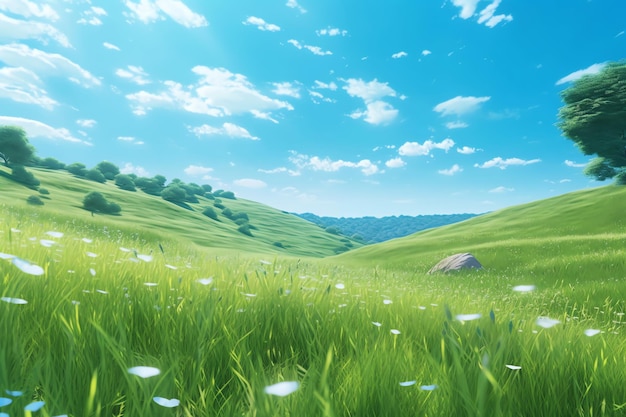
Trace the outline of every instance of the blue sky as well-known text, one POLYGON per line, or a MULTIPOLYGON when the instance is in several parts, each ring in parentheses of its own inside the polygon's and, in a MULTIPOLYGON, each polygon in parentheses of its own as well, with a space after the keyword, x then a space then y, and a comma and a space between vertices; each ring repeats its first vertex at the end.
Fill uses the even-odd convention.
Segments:
POLYGON ((524 2, 509 0, 371 1, 337 0, 47 0, 0 0, 0 123, 23 126, 40 157, 54 157, 66 163, 84 162, 89 168, 106 159, 118 165, 123 172, 207 184, 283 210, 345 217, 475 212, 480 213, 599 185, 582 174, 588 160, 556 127, 561 91, 582 75, 598 72, 605 63, 626 58, 626 4, 621 0, 565 0, 524 2))

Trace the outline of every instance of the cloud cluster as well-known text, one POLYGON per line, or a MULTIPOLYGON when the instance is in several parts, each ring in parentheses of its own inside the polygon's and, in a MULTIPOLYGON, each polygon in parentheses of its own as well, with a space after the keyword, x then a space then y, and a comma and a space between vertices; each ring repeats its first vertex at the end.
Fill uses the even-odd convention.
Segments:
POLYGON ((481 164, 476 164, 473 166, 480 168, 499 168, 503 170, 510 166, 524 166, 541 162, 541 159, 537 159, 525 160, 518 158, 510 158, 504 159, 500 157, 496 157, 492 159, 481 164))
POLYGON ((438 173, 444 175, 448 176, 452 176, 463 171, 463 170, 458 164, 454 164, 451 168, 447 169, 439 170, 438 173))
POLYGON ((287 42, 292 45, 298 49, 303 50, 301 49, 306 49, 313 53, 314 55, 323 56, 332 55, 332 52, 327 50, 323 50, 322 48, 318 46, 306 45, 301 44, 300 42, 294 39, 291 39, 287 41, 287 42))
POLYGON ((319 36, 347 36, 348 32, 347 30, 343 30, 338 28, 334 28, 328 27, 328 28, 317 30, 316 33, 319 36))
POLYGON ((398 153, 403 156, 426 156, 430 154, 432 150, 438 149, 443 150, 447 152, 456 144, 451 138, 447 138, 442 141, 437 143, 431 140, 427 140, 422 144, 415 142, 406 142, 398 149, 398 153))
POLYGON ((20 117, 0 116, 0 125, 7 125, 18 126, 23 128, 29 138, 43 138, 92 145, 88 142, 86 142, 73 136, 69 130, 64 128, 55 128, 39 121, 20 117))
POLYGON ((67 36, 50 24, 36 21, 16 19, 0 13, 0 39, 16 40, 19 39, 35 39, 45 44, 50 40, 52 40, 67 48, 72 47, 67 36))
POLYGON ((335 172, 343 168, 357 168, 361 170, 363 174, 368 176, 378 173, 379 169, 377 165, 368 159, 363 159, 357 162, 346 161, 342 160, 333 160, 327 157, 323 158, 316 156, 309 157, 311 156, 295 153, 297 152, 292 151, 289 160, 300 169, 310 169, 314 171, 335 172))
MULTIPOLYGON (((513 16, 509 14, 502 14, 496 15, 495 13, 501 2, 501 0, 493 0, 490 4, 480 11, 477 21, 478 24, 485 24, 486 27, 492 28, 503 22, 513 21, 513 16)), ((474 16, 480 0, 452 0, 453 5, 461 8, 459 15, 462 19, 468 19, 474 16)))
POLYGON ((259 30, 264 31, 276 32, 281 30, 279 26, 274 24, 267 23, 264 19, 254 16, 250 16, 242 23, 245 25, 251 25, 256 26, 259 30))
POLYGON ((382 99, 386 97, 396 97, 396 92, 386 83, 382 83, 375 79, 367 83, 361 79, 352 79, 345 80, 346 85, 342 88, 352 97, 361 98, 366 106, 366 110, 357 110, 348 115, 354 119, 363 119, 368 123, 376 125, 389 123, 397 117, 399 111, 390 104, 382 99))
POLYGON ((205 136, 226 136, 232 138, 241 138, 253 140, 259 140, 259 138, 250 134, 248 130, 242 127, 235 124, 226 122, 220 127, 214 127, 207 124, 202 125, 197 127, 191 127, 188 129, 198 137, 205 136))
POLYGON ((145 23, 150 23, 159 20, 163 20, 167 16, 179 24, 188 28, 206 27, 208 23, 205 17, 192 11, 189 7, 180 0, 139 0, 139 2, 134 2, 130 0, 124 0, 124 3, 130 11, 129 16, 136 18, 145 23))
POLYGON ((59 103, 48 96, 48 93, 43 88, 41 79, 33 72, 27 69, 20 67, 17 68, 9 67, 0 68, 0 98, 7 98, 17 102, 37 105, 51 111, 59 103))

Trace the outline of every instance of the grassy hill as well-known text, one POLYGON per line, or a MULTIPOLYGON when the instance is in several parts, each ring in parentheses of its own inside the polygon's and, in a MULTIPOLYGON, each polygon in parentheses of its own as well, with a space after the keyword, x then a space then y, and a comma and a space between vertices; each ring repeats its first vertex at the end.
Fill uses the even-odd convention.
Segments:
POLYGON ((590 275, 601 271, 610 270, 622 276, 626 268, 626 260, 624 256, 624 244, 626 237, 626 187, 608 186, 575 192, 548 199, 508 208, 473 218, 460 223, 420 232, 409 236, 370 246, 339 256, 336 260, 352 264, 401 268, 425 272, 442 258, 456 253, 471 252, 488 269, 502 273, 516 269, 531 274, 550 274, 555 272, 556 265, 590 275))
MULTIPOLYGON (((110 181, 103 184, 76 177, 64 171, 29 168, 41 182, 40 187, 48 190, 51 194, 41 197, 45 204, 41 207, 27 206, 26 197, 39 193, 0 175, 0 203, 17 218, 22 211, 30 212, 34 209, 59 221, 92 223, 133 230, 143 233, 160 235, 162 240, 177 240, 182 239, 200 246, 260 254, 321 257, 328 256, 360 246, 357 242, 326 232, 317 226, 288 213, 245 199, 222 199, 222 204, 234 212, 245 212, 249 215, 253 238, 237 231, 238 225, 223 215, 220 209, 214 208, 218 215, 218 221, 213 220, 202 214, 203 207, 213 207, 214 201, 199 197, 198 204, 189 204, 191 211, 141 191, 132 192, 121 190, 110 181), (92 191, 100 192, 110 201, 118 204, 123 208, 120 216, 100 215, 93 216, 81 206, 85 195, 92 191)), ((8 174, 9 170, 3 167, 1 171, 8 174)))

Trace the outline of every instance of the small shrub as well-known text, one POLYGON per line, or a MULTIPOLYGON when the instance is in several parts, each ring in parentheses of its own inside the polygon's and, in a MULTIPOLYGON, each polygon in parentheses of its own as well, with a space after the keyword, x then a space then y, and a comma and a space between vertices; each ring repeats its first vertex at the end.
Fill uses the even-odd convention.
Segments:
POLYGON ((109 202, 101 193, 97 192, 89 192, 85 197, 83 201, 83 208, 89 211, 98 213, 109 214, 118 214, 121 212, 121 208, 118 204, 109 202))
POLYGON ((133 192, 136 191, 135 183, 134 182, 132 178, 128 175, 123 174, 119 174, 115 176, 115 185, 119 187, 120 189, 133 192))
POLYGON ((106 177, 99 170, 94 168, 86 172, 85 177, 87 179, 96 182, 101 183, 105 183, 106 181, 106 177))
POLYGON ((325 231, 331 234, 338 235, 340 235, 341 234, 340 229, 334 226, 330 226, 325 228, 325 231))
POLYGON ((77 162, 66 166, 65 169, 72 174, 79 177, 83 177, 86 175, 87 171, 86 166, 81 163, 77 162))
POLYGON ((247 213, 243 212, 235 212, 234 214, 233 212, 231 219, 235 221, 239 219, 242 219, 246 221, 249 221, 249 217, 247 213))
POLYGON ((214 203, 214 207, 215 207, 219 209, 225 209, 225 206, 222 204, 218 202, 216 202, 214 203))
POLYGON ((25 185, 31 188, 35 188, 41 183, 31 172, 27 171, 23 165, 15 165, 12 170, 11 178, 15 181, 25 185))
POLYGON ((218 216, 215 210, 211 207, 207 207, 203 210, 202 214, 214 220, 218 220, 218 216))
POLYGON ((175 203, 180 203, 185 202, 187 195, 186 191, 181 187, 177 185, 168 185, 161 193, 161 195, 164 200, 175 203))
POLYGON ((204 197, 210 200, 215 200, 215 196, 212 193, 208 192, 204 194, 204 197))
POLYGON ((248 220, 241 218, 236 218, 238 219, 233 219, 236 224, 238 225, 242 225, 248 223, 248 220))
POLYGON ((273 242, 272 245, 277 247, 285 249, 283 248, 285 248, 282 242, 276 241, 277 242, 273 242))
POLYGON ((249 224, 246 224, 239 226, 237 230, 241 233, 249 236, 253 237, 253 235, 250 229, 251 229, 249 224))
POLYGON ((39 193, 42 195, 48 195, 50 194, 49 190, 48 190, 45 188, 39 188, 39 193))
POLYGON ((220 195, 220 197, 224 198, 229 199, 235 200, 236 198, 233 192, 231 191, 223 191, 220 195))
POLYGON ((28 204, 35 205, 44 205, 44 203, 39 196, 35 195, 30 195, 26 200, 28 204))
POLYGON ((228 208, 224 208, 222 211, 222 215, 223 215, 228 218, 232 220, 233 212, 228 208))

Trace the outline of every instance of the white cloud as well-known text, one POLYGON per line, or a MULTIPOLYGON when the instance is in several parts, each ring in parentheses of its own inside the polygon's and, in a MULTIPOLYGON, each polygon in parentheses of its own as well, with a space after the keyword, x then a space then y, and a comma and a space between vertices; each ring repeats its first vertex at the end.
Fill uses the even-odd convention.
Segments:
POLYGON ((579 168, 585 167, 588 164, 586 163, 577 163, 573 161, 569 160, 565 160, 564 162, 566 166, 570 167, 579 168))
POLYGON ((327 83, 320 82, 322 81, 315 80, 315 86, 312 88, 321 89, 328 89, 332 91, 333 91, 337 90, 338 86, 333 82, 327 83))
POLYGON ((454 122, 450 122, 446 123, 446 127, 449 129, 453 129, 466 128, 469 126, 467 123, 460 121, 456 121, 454 122))
POLYGON ((427 49, 424 50, 420 53, 424 56, 427 56, 433 53, 429 50, 425 50, 427 49))
POLYGON ((457 152, 463 154, 467 155, 475 153, 477 150, 476 148, 465 146, 461 147, 463 148, 457 148, 457 152))
POLYGON ((278 95, 283 95, 292 97, 296 98, 300 98, 300 87, 296 86, 289 82, 284 82, 280 83, 273 83, 275 88, 272 92, 278 95))
POLYGON ((120 173, 128 175, 130 174, 134 174, 138 176, 139 177, 149 177, 151 176, 149 172, 144 168, 140 166, 135 166, 134 164, 130 163, 125 163, 124 167, 120 168, 120 173))
POLYGON ((462 19, 467 19, 473 16, 475 12, 477 5, 480 0, 452 0, 453 5, 461 8, 459 15, 462 19))
POLYGON ((120 141, 126 142, 135 145, 143 145, 146 144, 142 141, 137 140, 135 137, 131 136, 119 136, 116 138, 120 141))
POLYGON ((195 165, 190 165, 184 169, 185 174, 189 176, 194 176, 199 177, 204 176, 208 174, 213 171, 213 168, 195 165))
POLYGON ((514 190, 514 188, 508 188, 503 186, 499 186, 488 191, 490 193, 498 193, 513 192, 514 190))
POLYGON ((167 89, 156 94, 145 91, 127 95, 135 114, 145 114, 150 110, 156 107, 175 108, 198 114, 203 114, 215 117, 222 117, 234 114, 251 113, 256 117, 276 121, 271 118, 269 111, 283 109, 294 110, 290 103, 270 98, 259 92, 247 79, 244 75, 232 73, 224 68, 211 68, 203 66, 196 66, 191 70, 201 78, 196 84, 185 86, 175 81, 166 81, 162 83, 167 89))
POLYGON ((142 67, 138 66, 128 65, 127 68, 129 69, 116 69, 115 74, 120 77, 127 79, 132 82, 138 85, 144 85, 152 83, 147 79, 148 75, 143 69, 142 67))
POLYGON ((96 120, 90 119, 80 119, 76 120, 76 123, 82 127, 86 128, 90 128, 94 127, 97 123, 96 120))
POLYGON ((438 170, 438 173, 443 175, 452 176, 458 173, 463 171, 463 170, 458 164, 454 164, 451 168, 448 169, 438 170))
POLYGON ((385 162, 385 165, 389 168, 398 168, 402 167, 406 165, 406 162, 404 161, 399 157, 388 160, 388 161, 385 162))
POLYGON ((4 116, 0 116, 0 125, 7 125, 18 126, 23 128, 29 138, 44 138, 91 145, 91 144, 73 136, 69 130, 65 128, 55 128, 36 120, 29 119, 18 117, 4 116))
POLYGON ((47 44, 50 39, 55 41, 65 47, 71 47, 71 45, 66 35, 65 35, 50 24, 35 21, 15 19, 0 13, 0 39, 14 40, 17 39, 35 39, 47 44))
POLYGON ((422 144, 415 142, 406 142, 398 149, 398 153, 403 156, 424 156, 429 155, 431 151, 435 149, 439 149, 443 150, 447 152, 454 146, 455 142, 451 138, 447 138, 442 141, 438 143, 431 140, 427 140, 422 144))
POLYGON ((297 0, 288 0, 286 4, 287 7, 298 9, 301 13, 306 13, 306 11, 303 7, 298 4, 297 0))
POLYGON ((112 50, 121 51, 121 49, 117 46, 108 42, 104 42, 103 45, 106 48, 112 50))
POLYGON ((70 80, 86 87, 96 86, 101 84, 100 80, 74 62, 59 54, 51 54, 37 49, 33 49, 25 44, 10 44, 0 45, 0 60, 9 66, 18 67, 22 67, 32 71, 39 75, 64 76, 70 80))
POLYGON ((255 16, 251 16, 241 23, 245 25, 251 25, 256 26, 259 30, 263 31, 267 31, 274 32, 280 31, 280 27, 274 24, 267 23, 264 19, 255 16))
POLYGON ((99 16, 107 16, 107 12, 103 8, 99 7, 92 6, 91 8, 81 13, 82 18, 78 20, 77 23, 82 24, 87 24, 91 25, 96 26, 102 25, 102 22, 99 16))
POLYGON ((504 159, 500 157, 496 157, 482 164, 475 164, 474 167, 481 168, 491 168, 496 167, 504 170, 505 169, 510 166, 524 166, 541 162, 541 159, 524 160, 519 158, 512 158, 504 159))
POLYGON ((408 52, 407 54, 405 51, 402 51, 392 54, 392 58, 394 59, 397 59, 408 56, 408 52))
POLYGON ((0 10, 23 16, 28 18, 33 17, 44 18, 53 21, 59 20, 59 16, 53 8, 49 4, 39 5, 34 2, 27 0, 4 0, 0 2, 0 10))
POLYGON ((274 169, 268 170, 262 169, 258 169, 258 172, 261 172, 267 174, 287 173, 291 176, 299 176, 302 174, 298 171, 292 170, 285 167, 279 167, 274 169))
POLYGON ((192 11, 189 7, 180 0, 141 0, 137 3, 130 0, 124 0, 125 6, 131 10, 130 15, 140 20, 144 23, 150 23, 155 21, 164 19, 163 13, 168 16, 177 23, 188 28, 206 27, 208 23, 205 17, 192 11))
POLYGON ((19 103, 34 104, 40 106, 48 110, 52 110, 59 103, 48 96, 48 94, 42 87, 42 82, 38 76, 33 72, 24 68, 5 67, 0 69, 0 98, 7 98, 19 103))
POLYGON ((349 33, 348 32, 347 30, 343 30, 338 28, 334 28, 328 27, 329 28, 317 30, 316 33, 319 36, 345 36, 349 33))
POLYGON ((301 44, 299 41, 292 39, 286 41, 298 49, 306 49, 316 55, 323 56, 328 55, 332 55, 332 51, 325 51, 321 49, 321 48, 317 46, 305 45, 301 44))
POLYGON ((251 135, 248 130, 240 126, 230 123, 226 122, 220 127, 213 127, 206 124, 196 127, 188 129, 197 136, 209 136, 216 135, 227 136, 233 138, 242 138, 254 140, 259 140, 259 138, 251 135))
POLYGON ((478 24, 484 23, 487 27, 492 28, 498 24, 503 21, 512 21, 513 19, 512 15, 508 15, 502 14, 498 15, 494 15, 498 6, 499 6, 502 0, 493 0, 493 2, 487 6, 480 12, 478 20, 478 24))
POLYGON ((556 85, 561 85, 566 83, 575 81, 581 78, 586 75, 593 75, 598 73, 603 70, 607 63, 596 63, 584 69, 578 70, 560 79, 556 83, 556 85))
POLYGON ((245 179, 238 179, 233 181, 234 185, 242 187, 249 188, 258 189, 267 187, 267 184, 261 180, 255 179, 243 178, 245 179))
POLYGON ((307 155, 303 155, 290 150, 291 155, 288 159, 300 169, 309 168, 315 171, 334 172, 338 171, 342 168, 357 168, 361 169, 362 173, 368 176, 379 172, 379 167, 368 159, 359 160, 359 162, 355 162, 340 160, 333 160, 327 157, 325 158, 321 158, 317 156, 310 157, 307 155))
POLYGON ((481 97, 467 96, 456 96, 456 97, 438 104, 434 107, 434 111, 439 113, 443 116, 450 115, 461 115, 475 111, 483 103, 489 100, 492 97, 486 96, 481 97))
POLYGON ((349 79, 344 81, 348 84, 342 88, 351 96, 361 98, 365 103, 368 109, 355 111, 348 115, 354 119, 362 118, 367 122, 371 124, 386 124, 394 120, 398 116, 398 111, 390 104, 379 99, 389 96, 396 97, 396 92, 386 83, 382 83, 375 79, 367 83, 361 79, 349 79))

